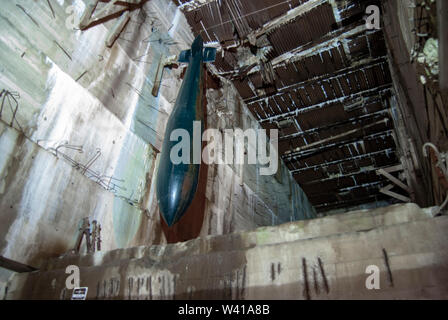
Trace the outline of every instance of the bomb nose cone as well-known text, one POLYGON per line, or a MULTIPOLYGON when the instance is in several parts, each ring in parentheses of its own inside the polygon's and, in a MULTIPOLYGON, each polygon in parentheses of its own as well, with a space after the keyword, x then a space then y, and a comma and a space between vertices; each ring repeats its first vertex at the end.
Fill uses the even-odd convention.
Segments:
POLYGON ((177 189, 178 185, 176 183, 165 186, 165 190, 161 192, 164 196, 159 200, 159 207, 163 217, 168 226, 172 226, 179 218, 182 214, 183 208, 184 207, 180 192, 179 193, 177 189))
POLYGON ((163 201, 159 202, 159 207, 162 214, 162 216, 169 227, 171 227, 176 222, 176 217, 178 209, 179 204, 175 205, 170 205, 170 203, 167 203, 163 201))
POLYGON ((168 206, 166 207, 159 203, 159 206, 163 217, 168 226, 170 227, 176 222, 175 220, 177 209, 176 207, 172 206, 168 206))

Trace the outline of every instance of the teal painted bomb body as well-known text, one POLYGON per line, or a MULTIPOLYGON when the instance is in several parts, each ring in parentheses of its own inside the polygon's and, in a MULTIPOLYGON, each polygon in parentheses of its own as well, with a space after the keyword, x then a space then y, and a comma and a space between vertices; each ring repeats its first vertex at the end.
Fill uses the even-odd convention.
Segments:
POLYGON ((201 163, 194 163, 193 158, 193 130, 195 121, 201 122, 201 133, 204 129, 203 118, 203 108, 202 104, 203 98, 203 80, 204 76, 203 63, 213 61, 216 51, 214 48, 203 48, 203 43, 202 39, 199 35, 193 43, 191 49, 182 52, 179 57, 179 62, 188 62, 189 64, 175 104, 172 112, 167 123, 157 175, 157 186, 156 190, 159 208, 163 218, 169 227, 180 220, 187 210, 191 203, 195 195, 198 184, 200 168, 201 163), (170 157, 172 148, 180 142, 178 141, 170 141, 171 133, 177 129, 184 129, 189 133, 190 157, 190 162, 175 164, 170 157))

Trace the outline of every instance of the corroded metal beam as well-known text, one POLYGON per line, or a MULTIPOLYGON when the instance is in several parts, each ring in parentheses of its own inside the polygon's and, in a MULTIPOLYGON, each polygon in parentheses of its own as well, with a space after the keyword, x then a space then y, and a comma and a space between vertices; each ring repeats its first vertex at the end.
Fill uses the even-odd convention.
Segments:
POLYGON ((357 137, 352 139, 339 142, 330 143, 322 146, 316 147, 310 150, 305 150, 297 152, 288 153, 281 156, 283 160, 290 160, 288 161, 297 160, 295 161, 301 160, 295 158, 308 158, 316 155, 316 154, 324 152, 328 150, 340 147, 351 144, 359 144, 363 143, 367 140, 374 139, 389 137, 394 135, 394 129, 388 130, 372 134, 362 137, 357 137))
POLYGON ((286 24, 295 19, 322 5, 329 2, 327 0, 310 0, 297 7, 290 10, 281 16, 275 19, 268 22, 260 28, 249 35, 248 38, 254 37, 257 38, 267 33, 271 32, 282 25, 286 24))
POLYGON ((346 76, 354 72, 387 63, 387 59, 386 55, 381 57, 373 58, 372 57, 353 62, 349 67, 338 70, 330 74, 323 74, 291 85, 280 88, 277 93, 260 97, 260 96, 253 98, 249 98, 245 100, 245 104, 252 104, 264 100, 264 99, 273 97, 287 93, 294 89, 298 88, 303 87, 309 84, 318 82, 331 80, 340 77, 346 76))
POLYGON ((337 165, 342 163, 360 160, 374 157, 378 155, 384 154, 388 155, 390 154, 394 154, 397 152, 395 149, 389 148, 390 149, 386 149, 374 152, 351 157, 323 163, 317 165, 306 167, 304 167, 292 170, 291 171, 292 174, 298 174, 305 171, 310 170, 314 170, 319 169, 323 167, 327 167, 331 165, 337 165))
POLYGON ((343 27, 335 31, 329 33, 320 39, 315 42, 306 45, 300 46, 280 56, 273 59, 272 64, 275 65, 282 63, 286 61, 295 61, 314 54, 318 53, 324 49, 326 49, 338 46, 341 42, 348 38, 350 38, 368 31, 364 23, 360 25, 352 28, 347 27, 343 27))
POLYGON ((83 14, 80 19, 79 28, 83 30, 87 29, 91 25, 96 22, 101 21, 109 16, 110 16, 124 10, 128 10, 133 7, 138 6, 144 5, 148 0, 129 0, 123 1, 115 0, 111 0, 104 6, 98 9, 98 2, 104 2, 104 0, 88 0, 85 8, 83 14), (119 11, 101 16, 108 10, 114 6, 126 6, 120 9, 119 11))
POLYGON ((368 195, 368 196, 360 198, 356 198, 349 200, 333 202, 334 203, 321 203, 313 206, 319 211, 317 212, 325 212, 336 209, 346 208, 355 205, 361 205, 376 202, 378 198, 378 197, 382 195, 378 193, 376 194, 368 195), (375 199, 373 201, 369 200, 371 199, 375 199), (357 204, 355 203, 360 202, 357 204))
POLYGON ((260 123, 272 122, 281 120, 301 114, 326 107, 326 106, 331 105, 337 103, 342 103, 349 100, 366 95, 370 94, 374 94, 378 93, 379 94, 385 91, 389 91, 393 84, 386 84, 378 87, 373 88, 366 90, 353 94, 330 100, 317 104, 302 108, 292 111, 280 114, 259 120, 260 123))
POLYGON ((372 113, 366 114, 358 117, 354 117, 349 119, 328 125, 325 126, 312 128, 308 130, 295 133, 280 137, 278 141, 282 141, 292 139, 306 135, 317 133, 321 131, 349 124, 359 123, 363 121, 371 118, 375 118, 390 113, 389 109, 385 109, 372 113))
MULTIPOLYGON (((352 38, 358 36, 363 36, 382 31, 380 30, 368 30, 364 24, 355 27, 345 26, 333 31, 314 41, 300 46, 285 53, 275 58, 271 62, 272 66, 275 67, 280 65, 297 61, 320 53, 329 49, 337 47, 342 44, 344 48, 344 52, 347 54, 348 47, 345 43, 348 38, 352 38)), ((261 68, 257 65, 251 68, 251 70, 247 72, 248 75, 259 72, 261 68)), ((238 73, 239 69, 234 71, 223 73, 220 75, 238 73)))
MULTIPOLYGON (((335 189, 333 194, 343 195, 348 193, 354 190, 362 188, 372 188, 376 189, 379 194, 379 190, 385 183, 386 185, 387 181, 375 181, 375 182, 360 184, 354 186, 338 188, 335 189)), ((328 196, 328 193, 310 193, 306 195, 310 198, 322 196, 328 196)))
POLYGON ((380 124, 387 124, 390 120, 387 118, 383 118, 383 119, 359 128, 352 129, 337 135, 333 136, 311 143, 305 145, 291 150, 290 152, 293 153, 301 152, 317 146, 322 145, 331 141, 337 140, 344 137, 360 132, 380 124))
POLYGON ((123 13, 120 17, 115 23, 112 29, 109 30, 106 41, 106 46, 110 48, 111 48, 115 41, 123 30, 130 19, 130 13, 131 12, 127 11, 123 13))
POLYGON ((358 175, 382 169, 386 169, 389 165, 380 167, 371 166, 363 167, 359 168, 357 171, 346 173, 342 173, 340 172, 336 174, 332 174, 328 177, 326 178, 318 179, 301 183, 301 186, 316 184, 325 182, 330 181, 335 179, 339 179, 348 177, 352 177, 358 175))

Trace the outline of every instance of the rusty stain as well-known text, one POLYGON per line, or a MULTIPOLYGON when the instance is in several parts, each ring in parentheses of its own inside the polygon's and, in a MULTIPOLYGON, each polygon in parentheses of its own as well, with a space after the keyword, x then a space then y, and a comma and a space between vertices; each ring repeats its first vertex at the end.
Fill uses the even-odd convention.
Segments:
POLYGON ((132 299, 133 283, 134 280, 133 277, 129 277, 128 280, 128 298, 129 300, 132 299))
POLYGON ((389 284, 392 288, 394 285, 393 279, 392 275, 392 272, 390 266, 388 255, 386 250, 384 248, 382 249, 384 261, 387 269, 388 279, 389 284))
POLYGON ((306 259, 304 258, 302 258, 302 268, 304 287, 303 294, 306 300, 310 300, 311 299, 309 289, 308 276, 307 272, 307 268, 306 259))
POLYGON ((243 271, 243 277, 242 281, 241 296, 243 300, 244 298, 245 293, 246 279, 246 270, 247 266, 245 265, 244 264, 243 271))
POLYGON ((137 294, 137 299, 139 299, 140 289, 140 279, 138 276, 137 281, 137 289, 136 296, 137 294))
POLYGON ((175 300, 176 300, 176 276, 174 276, 173 279, 173 295, 172 299, 175 300))
POLYGON ((322 261, 320 257, 318 257, 318 261, 319 267, 321 274, 321 275, 323 279, 324 287, 326 291, 327 295, 330 291, 330 290, 326 276, 322 261))
POLYGON ((114 296, 114 280, 112 277, 110 280, 109 296, 112 297, 114 296))
POLYGON ((316 295, 319 295, 320 291, 319 289, 319 285, 317 277, 316 269, 314 267, 312 268, 313 272, 314 287, 316 295))
POLYGON ((152 294, 152 278, 150 275, 147 279, 147 286, 149 294, 149 300, 152 300, 153 299, 152 294))
POLYGON ((240 298, 240 294, 239 279, 239 275, 240 271, 238 270, 237 269, 236 276, 236 299, 239 300, 240 298))

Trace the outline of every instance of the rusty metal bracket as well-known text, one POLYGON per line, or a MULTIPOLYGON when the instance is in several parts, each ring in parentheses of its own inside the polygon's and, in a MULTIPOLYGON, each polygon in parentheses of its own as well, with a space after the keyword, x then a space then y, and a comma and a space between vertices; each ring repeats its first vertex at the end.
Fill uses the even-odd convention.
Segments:
POLYGON ((119 36, 125 28, 130 19, 130 11, 131 11, 142 6, 148 0, 110 0, 106 5, 99 9, 96 9, 100 0, 90 0, 87 4, 79 23, 79 29, 84 30, 95 25, 103 23, 108 20, 118 18, 114 26, 109 31, 105 42, 107 47, 111 48, 119 36), (121 6, 120 10, 102 15, 114 6, 121 6))
POLYGON ((164 68, 172 65, 177 64, 177 56, 169 56, 163 55, 160 59, 159 61, 157 70, 152 91, 152 95, 155 97, 159 96, 158 95, 162 79, 163 73, 164 68))
POLYGON ((95 220, 92 221, 92 224, 90 224, 88 216, 82 219, 82 225, 79 231, 75 246, 73 250, 74 253, 79 253, 81 247, 82 241, 85 237, 86 241, 87 253, 93 253, 101 250, 101 225, 95 220))

